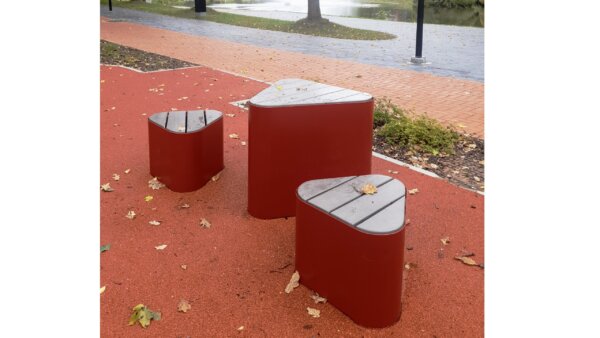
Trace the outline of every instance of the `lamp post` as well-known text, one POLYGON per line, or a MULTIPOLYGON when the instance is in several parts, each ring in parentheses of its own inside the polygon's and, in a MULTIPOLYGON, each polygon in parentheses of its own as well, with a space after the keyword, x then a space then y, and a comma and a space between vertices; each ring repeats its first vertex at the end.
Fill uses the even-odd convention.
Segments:
POLYGON ((422 64, 426 62, 426 59, 422 55, 422 48, 423 32, 424 10, 424 0, 418 0, 417 17, 417 21, 416 44, 416 50, 415 57, 411 57, 411 63, 418 64, 422 64))
POLYGON ((195 13, 198 15, 206 15, 206 10, 207 12, 206 5, 206 0, 195 0, 195 13))

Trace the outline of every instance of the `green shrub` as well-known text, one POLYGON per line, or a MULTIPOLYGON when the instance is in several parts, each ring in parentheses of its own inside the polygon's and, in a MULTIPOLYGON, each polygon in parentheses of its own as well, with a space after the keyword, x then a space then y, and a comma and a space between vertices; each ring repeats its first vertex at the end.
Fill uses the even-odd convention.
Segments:
POLYGON ((387 99, 383 99, 376 102, 374 116, 374 125, 380 128, 376 134, 383 137, 387 143, 418 150, 422 150, 435 155, 441 153, 454 154, 454 147, 460 136, 456 131, 451 128, 444 126, 437 121, 424 115, 412 117, 393 104, 387 99))

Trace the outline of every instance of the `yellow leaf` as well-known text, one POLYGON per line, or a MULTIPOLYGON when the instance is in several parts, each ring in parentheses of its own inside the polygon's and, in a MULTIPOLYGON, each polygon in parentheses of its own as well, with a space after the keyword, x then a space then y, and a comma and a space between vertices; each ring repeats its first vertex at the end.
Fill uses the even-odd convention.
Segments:
POLYGON ((456 256, 458 257, 454 257, 454 258, 463 262, 464 264, 472 266, 477 266, 478 264, 472 259, 468 257, 462 256, 456 256))
POLYGON ((308 314, 310 315, 314 318, 319 318, 320 316, 320 310, 308 307, 307 308, 308 314))
POLYGON ((191 310, 191 305, 185 300, 182 299, 179 303, 178 306, 178 311, 186 313, 190 308, 191 310))
POLYGON ((361 189, 361 192, 365 194, 371 195, 376 193, 377 191, 377 187, 372 184, 368 183, 364 185, 363 185, 361 189))
POLYGON ((288 284, 285 289, 285 292, 289 294, 290 293, 294 290, 293 289, 299 286, 299 284, 298 282, 300 277, 298 271, 295 271, 292 276, 288 284))
POLYGON ((161 244, 163 245, 155 246, 156 251, 157 250, 163 250, 168 246, 165 244, 161 244))
POLYGON ((149 195, 145 196, 144 200, 147 202, 149 202, 153 200, 153 196, 149 195))
POLYGON ((413 188, 415 189, 408 190, 408 192, 410 195, 414 195, 419 192, 418 188, 413 188))

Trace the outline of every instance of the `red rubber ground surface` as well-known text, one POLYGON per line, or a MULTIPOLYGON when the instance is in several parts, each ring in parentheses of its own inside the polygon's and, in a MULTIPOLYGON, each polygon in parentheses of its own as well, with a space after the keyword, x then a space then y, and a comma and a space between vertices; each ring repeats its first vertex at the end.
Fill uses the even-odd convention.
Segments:
POLYGON ((101 244, 111 244, 111 249, 101 254, 101 286, 106 285, 106 291, 101 296, 101 337, 310 337, 314 336, 329 337, 482 337, 484 324, 484 270, 463 264, 451 258, 463 248, 474 253, 476 262, 484 262, 484 197, 477 194, 373 157, 373 172, 389 175, 388 170, 398 170, 394 176, 404 182, 408 189, 418 188, 420 192, 407 197, 407 216, 410 220, 406 234, 406 261, 417 265, 406 271, 402 319, 392 327, 377 330, 361 328, 329 304, 315 304, 310 297, 312 292, 301 285, 290 294, 283 292, 294 270, 294 219, 257 220, 247 214, 247 148, 239 142, 247 140, 247 112, 227 103, 249 98, 265 88, 266 84, 201 67, 144 74, 118 67, 101 66, 101 183, 111 182, 114 192, 101 192, 101 244), (200 108, 215 109, 236 117, 224 117, 225 168, 219 180, 191 193, 174 193, 167 189, 153 190, 149 188, 147 117, 156 112, 200 108), (147 329, 127 325, 131 308, 141 302, 151 309, 162 313, 162 320, 154 322, 147 329), (193 307, 186 313, 176 312, 179 299, 188 300, 193 307), (307 314, 306 307, 321 309, 321 318, 313 318, 307 314), (213 223, 209 230, 199 226, 201 217, 213 223), (133 221, 124 216, 132 209, 138 215, 133 221), (450 236, 450 243, 445 247, 439 239, 450 236), (158 227, 147 223, 152 220, 162 220, 158 227), (188 209, 177 209, 182 202, 191 205, 188 209), (112 173, 120 174, 120 181, 111 180, 112 173), (239 134, 240 140, 228 138, 231 133, 239 134), (154 197, 149 203, 143 199, 148 194, 154 197), (154 246, 168 244, 162 252, 154 246))

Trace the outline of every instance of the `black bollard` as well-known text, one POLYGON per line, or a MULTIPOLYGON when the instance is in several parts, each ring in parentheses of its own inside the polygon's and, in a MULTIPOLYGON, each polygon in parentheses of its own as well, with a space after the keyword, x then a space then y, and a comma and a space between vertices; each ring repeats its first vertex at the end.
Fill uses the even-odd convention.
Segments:
POLYGON ((418 0, 417 17, 417 21, 416 44, 416 52, 415 57, 411 58, 411 63, 420 64, 425 63, 425 59, 422 55, 423 30, 424 14, 424 0, 418 0))
POLYGON ((198 13, 206 13, 206 0, 195 0, 195 12, 198 13))
POLYGON ((112 0, 109 0, 109 11, 112 11, 112 0))

